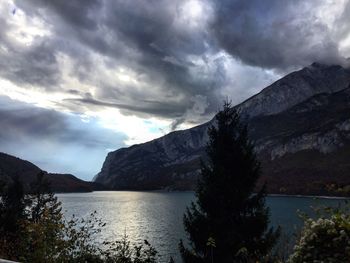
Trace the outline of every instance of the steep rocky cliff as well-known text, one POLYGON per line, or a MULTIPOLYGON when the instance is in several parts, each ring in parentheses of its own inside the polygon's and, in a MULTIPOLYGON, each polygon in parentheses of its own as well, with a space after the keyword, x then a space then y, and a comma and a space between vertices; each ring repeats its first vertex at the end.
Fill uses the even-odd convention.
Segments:
MULTIPOLYGON (((264 175, 262 181, 267 180, 270 193, 326 194, 330 187, 340 188, 350 184, 350 162, 345 158, 350 152, 349 136, 350 130, 350 71, 340 66, 330 66, 314 63, 308 67, 290 74, 272 84, 253 97, 236 106, 241 113, 242 117, 248 124, 251 137, 256 143, 256 150, 261 161, 264 175)), ((204 147, 207 141, 207 129, 211 122, 186 130, 173 132, 167 135, 149 142, 117 150, 108 154, 100 173, 95 178, 96 182, 108 185, 115 189, 192 189, 199 174, 199 159, 204 156, 204 147)))

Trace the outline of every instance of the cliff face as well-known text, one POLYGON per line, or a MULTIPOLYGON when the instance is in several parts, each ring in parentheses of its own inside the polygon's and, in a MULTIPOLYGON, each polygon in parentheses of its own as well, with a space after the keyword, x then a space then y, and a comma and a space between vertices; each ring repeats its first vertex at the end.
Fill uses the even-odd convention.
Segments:
POLYGON ((199 169, 199 159, 203 153, 203 150, 208 138, 207 131, 208 123, 195 128, 182 131, 173 132, 158 139, 145 143, 117 150, 108 154, 104 163, 101 171, 95 179, 95 181, 110 186, 115 189, 158 189, 170 186, 181 189, 188 189, 196 179, 196 175, 199 169))
MULTIPOLYGON (((310 66, 290 74, 274 83, 241 104, 236 106, 241 113, 242 117, 248 124, 251 137, 256 143, 256 150, 261 161, 264 174, 262 180, 268 179, 269 191, 273 193, 306 193, 323 194, 328 184, 350 185, 350 176, 346 177, 345 173, 350 173, 350 167, 342 157, 350 146, 349 142, 350 116, 350 71, 339 66, 327 66, 315 63, 310 66)), ((109 153, 100 172, 95 178, 97 182, 110 186, 115 189, 160 189, 164 188, 187 189, 193 188, 199 174, 199 159, 203 154, 207 139, 207 129, 211 122, 186 130, 173 132, 156 140, 122 149, 109 153)))
POLYGON ((350 148, 350 87, 338 92, 328 94, 324 93, 316 95, 305 101, 287 110, 275 115, 257 116, 249 121, 250 133, 256 142, 256 150, 262 163, 263 172, 263 179, 268 182, 269 191, 273 193, 304 194, 330 194, 342 195, 347 193, 333 191, 337 189, 328 189, 332 186, 336 188, 349 188, 350 182, 350 164, 349 160, 350 148))
POLYGON ((252 117, 262 115, 266 115, 277 114, 315 95, 323 93, 334 93, 348 87, 350 71, 339 66, 328 66, 317 63, 313 63, 313 64, 300 70, 287 75, 266 88, 256 95, 243 102, 239 107, 241 110, 242 114, 252 117))

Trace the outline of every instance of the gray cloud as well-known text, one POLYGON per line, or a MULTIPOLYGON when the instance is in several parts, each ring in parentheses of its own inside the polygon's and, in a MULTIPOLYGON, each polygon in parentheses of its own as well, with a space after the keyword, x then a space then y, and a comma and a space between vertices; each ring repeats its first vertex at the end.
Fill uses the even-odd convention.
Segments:
MULTIPOLYGON (((37 107, 30 104, 23 103, 12 100, 6 97, 0 96, 0 144, 3 144, 11 142, 23 142, 30 141, 33 139, 45 141, 57 141, 57 143, 72 144, 79 144, 84 145, 87 147, 99 147, 106 148, 110 147, 111 143, 110 141, 95 135, 103 131, 97 127, 92 130, 88 124, 82 122, 78 115, 71 115, 65 114, 55 111, 37 107)), ((125 135, 114 133, 116 139, 122 140, 126 138, 125 135)))
POLYGON ((54 54, 55 51, 50 47, 48 43, 43 42, 31 49, 26 50, 14 49, 9 45, 6 54, 2 54, 0 61, 0 75, 20 85, 26 84, 37 85, 40 87, 45 87, 46 90, 56 89, 58 84, 60 83, 60 69, 58 66, 56 58, 54 54))
POLYGON ((60 70, 55 55, 56 51, 52 45, 53 41, 52 40, 40 38, 30 47, 21 45, 19 45, 11 39, 8 35, 13 29, 14 26, 8 23, 5 18, 4 11, 0 9, 0 23, 2 27, 0 31, 0 76, 10 80, 21 85, 28 84, 43 86, 49 90, 60 82, 60 70))
POLYGON ((5 141, 18 139, 23 136, 34 136, 40 138, 42 138, 60 135, 60 131, 65 130, 66 128, 66 124, 60 115, 53 111, 40 110, 35 108, 29 111, 26 107, 21 109, 10 110, 2 109, 0 111, 0 120, 1 127, 0 136, 0 140, 5 141))
MULTIPOLYGON (((209 106, 203 114, 208 116, 222 99, 217 96, 216 91, 220 86, 214 72, 205 72, 207 65, 202 65, 202 69, 192 63, 188 56, 197 56, 204 61, 206 55, 215 49, 210 44, 211 40, 205 25, 206 21, 198 27, 191 29, 186 21, 182 21, 182 6, 186 1, 142 1, 106 1, 102 2, 90 1, 86 4, 80 4, 84 7, 80 11, 78 1, 71 2, 51 1, 49 5, 44 1, 17 1, 18 6, 33 15, 39 16, 52 25, 55 32, 55 42, 52 46, 69 55, 79 66, 74 74, 81 80, 86 82, 96 73, 93 58, 89 59, 89 53, 93 51, 106 57, 106 66, 131 68, 143 80, 153 85, 152 89, 157 89, 157 96, 162 98, 163 103, 158 103, 158 98, 153 97, 155 92, 141 91, 135 86, 122 86, 121 84, 99 83, 93 101, 107 101, 115 107, 119 105, 121 110, 128 114, 132 110, 136 115, 143 116, 147 114, 165 118, 185 113, 192 105, 191 99, 198 95, 206 96, 209 101, 209 106), (194 67, 197 71, 196 79, 191 72, 194 67), (175 96, 181 96, 181 99, 171 100, 175 96), (137 106, 123 106, 128 104, 137 106), (168 111, 173 108, 173 113, 168 111), (69 41, 69 45, 63 42, 69 41), (156 103, 151 105, 152 100, 156 103), (65 39, 60 39, 61 35, 65 39), (144 101, 139 100, 144 97, 144 101)), ((82 103, 85 98, 79 99, 82 103)), ((103 106, 107 106, 105 102, 103 106)))
POLYGON ((338 39, 340 39, 348 37, 350 33, 349 29, 350 15, 350 2, 349 0, 346 4, 344 9, 341 15, 336 20, 336 31, 338 39))
POLYGON ((160 112, 164 116, 168 118, 174 118, 182 116, 182 111, 180 112, 176 106, 176 108, 169 104, 158 101, 151 101, 139 100, 140 105, 136 105, 117 103, 113 103, 102 101, 97 100, 90 97, 74 99, 65 99, 66 102, 79 103, 97 106, 111 107, 121 109, 125 115, 131 115, 136 112, 144 113, 145 116, 150 115, 158 115, 160 112))
MULTIPOLYGON (((125 114, 133 114, 143 117, 156 116, 160 118, 174 118, 174 128, 183 122, 199 123, 208 118, 217 110, 228 90, 227 85, 232 84, 230 95, 238 102, 248 97, 254 91, 266 84, 258 81, 265 78, 273 79, 270 74, 260 70, 258 67, 272 69, 279 73, 304 66, 316 61, 334 63, 342 59, 339 53, 336 33, 315 14, 322 1, 281 1, 277 0, 261 1, 219 1, 204 0, 200 1, 202 14, 195 13, 185 0, 167 1, 163 0, 157 1, 91 0, 87 1, 75 0, 69 1, 17 0, 16 4, 30 16, 39 17, 51 27, 52 35, 43 38, 35 45, 21 51, 11 50, 11 56, 0 55, 0 74, 20 84, 38 84, 48 92, 61 90, 63 81, 57 59, 57 52, 67 55, 73 64, 70 74, 83 83, 95 87, 87 99, 84 91, 80 92, 78 87, 67 87, 66 92, 76 96, 70 100, 62 101, 61 105, 75 111, 82 111, 87 107, 117 107, 125 114), (260 74, 255 82, 246 80, 252 77, 233 75, 227 65, 227 60, 213 58, 223 50, 242 63, 241 67, 248 65, 257 67, 253 74, 260 74), (131 69, 139 84, 126 83, 101 77, 104 68, 113 70, 120 68, 131 69), (205 110, 192 114, 193 100, 202 95, 207 101, 205 110), (237 81, 254 86, 242 87, 237 81), (192 19, 184 14, 194 12, 192 19), (96 62, 96 53, 100 56, 100 60, 96 62)), ((345 25, 346 15, 342 15, 337 24, 343 25, 342 32, 348 30, 345 25)), ((10 41, 7 46, 11 47, 10 41)))
MULTIPOLYGON (((26 12, 30 12, 32 14, 37 15, 41 14, 45 10, 49 10, 56 16, 60 17, 70 25, 80 30, 84 29, 87 30, 96 30, 96 14, 101 6, 102 1, 98 0, 83 0, 85 1, 77 0, 66 1, 54 0, 49 1, 43 0, 35 0, 27 1, 23 0, 19 0, 15 2, 19 7, 23 8, 26 12)), ((46 17, 46 21, 50 18, 46 17)))
POLYGON ((33 162, 41 168, 51 172, 72 173, 84 179, 88 180, 99 171, 106 153, 111 149, 123 147, 126 135, 109 130, 102 127, 93 119, 83 122, 80 115, 64 114, 56 111, 40 108, 33 105, 9 99, 8 97, 0 96, 0 151, 8 153, 33 162))
MULTIPOLYGON (((262 2, 258 0, 248 1, 239 1, 221 1, 216 3, 216 18, 212 26, 212 31, 218 40, 220 46, 224 48, 231 55, 250 65, 267 68, 281 69, 283 70, 307 65, 315 61, 329 63, 339 63, 343 60, 338 51, 338 43, 331 37, 333 33, 331 28, 320 18, 315 15, 319 6, 325 3, 321 1, 300 1, 270 0, 262 2)), ((349 23, 342 25, 349 31, 349 23)))

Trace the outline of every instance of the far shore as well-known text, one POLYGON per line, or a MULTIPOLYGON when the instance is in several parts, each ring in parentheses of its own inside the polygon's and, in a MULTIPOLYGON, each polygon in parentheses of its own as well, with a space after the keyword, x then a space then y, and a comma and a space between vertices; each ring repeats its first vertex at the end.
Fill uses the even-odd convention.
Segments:
MULTIPOLYGON (((83 193, 104 192, 140 192, 161 193, 194 193, 194 191, 192 190, 133 190, 129 189, 131 190, 105 190, 101 191, 81 192, 64 192, 54 193, 57 194, 75 194, 83 193)), ((349 197, 337 196, 328 196, 324 195, 320 196, 316 195, 310 195, 290 194, 267 194, 268 197, 280 197, 301 198, 307 198, 328 199, 335 199, 346 200, 350 199, 350 195, 349 197)))

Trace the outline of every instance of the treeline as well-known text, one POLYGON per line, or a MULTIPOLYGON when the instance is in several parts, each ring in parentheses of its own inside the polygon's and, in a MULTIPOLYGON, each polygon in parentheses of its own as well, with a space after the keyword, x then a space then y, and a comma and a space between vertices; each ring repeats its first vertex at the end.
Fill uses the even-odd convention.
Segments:
MULTIPOLYGON (((196 200, 188 208, 184 216, 184 226, 188 236, 188 241, 180 241, 179 248, 182 259, 185 263, 229 263, 233 262, 258 263, 273 263, 350 262, 350 214, 348 210, 340 209, 325 209, 316 220, 304 216, 304 226, 290 255, 286 255, 286 248, 280 240, 280 230, 269 227, 270 212, 265 203, 266 193, 264 185, 256 194, 256 184, 261 175, 260 165, 254 152, 254 144, 248 139, 247 127, 240 122, 239 116, 229 103, 225 103, 223 108, 216 116, 216 122, 209 130, 209 142, 207 146, 207 161, 202 163, 201 175, 196 192, 196 200), (279 243, 279 249, 275 246, 279 243)), ((129 263, 152 263, 158 261, 157 252, 146 240, 144 244, 132 245, 125 236, 119 241, 96 244, 94 238, 105 225, 93 212, 88 219, 75 219, 65 220, 61 210, 61 205, 49 189, 41 173, 33 187, 34 191, 28 195, 24 195, 21 184, 16 179, 9 185, 1 187, 0 216, 0 257, 25 262, 106 262, 129 263)), ((170 262, 175 262, 171 257, 170 262)))

